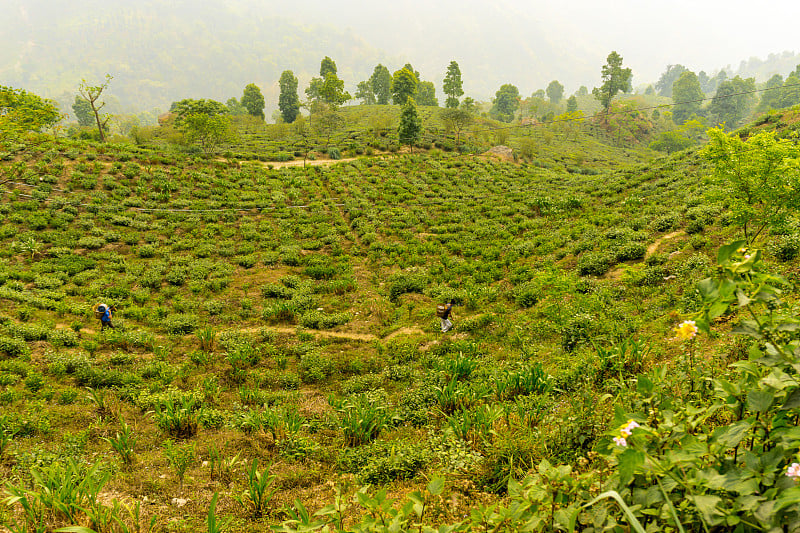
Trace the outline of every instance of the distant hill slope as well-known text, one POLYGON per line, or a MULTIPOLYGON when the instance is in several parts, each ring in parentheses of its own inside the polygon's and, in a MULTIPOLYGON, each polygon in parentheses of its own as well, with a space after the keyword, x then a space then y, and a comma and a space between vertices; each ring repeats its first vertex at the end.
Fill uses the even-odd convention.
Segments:
POLYGON ((20 87, 70 103, 82 78, 99 83, 107 72, 114 76, 109 92, 125 110, 163 109, 177 99, 189 97, 218 99, 224 101, 233 96, 240 97, 246 83, 257 83, 265 94, 268 109, 277 108, 278 80, 283 70, 290 69, 300 78, 301 90, 311 76, 317 75, 321 58, 328 55, 337 60, 340 77, 353 83, 365 78, 377 62, 386 60, 384 55, 353 34, 330 27, 304 26, 273 16, 268 11, 257 9, 253 2, 206 6, 193 2, 172 2, 168 4, 147 0, 122 8, 115 8, 99 2, 89 10, 76 11, 67 2, 44 0, 11 0, 11 9, 4 9, 8 16, 0 17, 0 38, 5 52, 0 57, 0 78, 3 84, 20 87), (352 71, 349 65, 358 65, 364 71, 352 71))

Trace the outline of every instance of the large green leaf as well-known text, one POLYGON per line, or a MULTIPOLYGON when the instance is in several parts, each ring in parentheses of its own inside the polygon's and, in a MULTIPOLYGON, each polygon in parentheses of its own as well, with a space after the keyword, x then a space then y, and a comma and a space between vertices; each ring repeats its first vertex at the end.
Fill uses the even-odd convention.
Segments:
POLYGON ((754 390, 747 393, 747 407, 752 411, 759 413, 766 412, 772 404, 774 400, 774 393, 770 391, 754 390))
POLYGON ((644 464, 645 456, 643 452, 630 448, 629 448, 620 454, 618 459, 619 463, 619 470, 620 482, 624 485, 628 484, 631 481, 636 470, 644 464))
POLYGON ((746 240, 741 240, 725 245, 721 246, 718 252, 717 261, 719 264, 723 264, 728 261, 733 254, 742 247, 746 246, 747 242, 746 240))
POLYGON ((716 507, 721 501, 721 497, 710 495, 695 495, 689 497, 694 503, 697 509, 702 516, 704 521, 708 525, 713 525, 721 514, 716 507))

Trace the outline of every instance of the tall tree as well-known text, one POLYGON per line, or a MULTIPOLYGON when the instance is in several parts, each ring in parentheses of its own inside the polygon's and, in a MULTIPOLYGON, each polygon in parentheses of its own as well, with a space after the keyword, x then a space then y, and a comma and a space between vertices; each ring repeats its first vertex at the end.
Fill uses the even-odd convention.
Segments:
POLYGON ((800 66, 798 69, 787 77, 783 85, 783 89, 775 92, 781 93, 779 103, 780 108, 786 108, 791 107, 800 103, 800 71, 800 66))
POLYGON ((459 106, 459 99, 464 93, 462 86, 461 72, 458 63, 454 60, 449 63, 443 83, 443 91, 447 98, 444 106, 453 110, 459 106))
POLYGON ((661 75, 659 79, 655 84, 655 88, 661 96, 670 97, 672 96, 673 83, 678 80, 684 71, 688 70, 685 66, 678 64, 675 65, 668 65, 665 71, 661 75))
POLYGON ((109 74, 106 74, 105 82, 95 86, 89 85, 84 78, 79 86, 79 93, 90 105, 92 109, 98 129, 101 142, 106 142, 105 127, 110 118, 110 115, 104 115, 102 121, 99 112, 105 106, 105 102, 97 103, 101 95, 108 87, 112 78, 109 74))
POLYGON ((593 88, 592 93, 597 100, 599 100, 607 116, 610 109, 611 103, 613 99, 619 91, 628 92, 631 90, 631 85, 632 73, 630 68, 623 68, 622 63, 623 59, 616 51, 612 51, 607 58, 607 63, 602 67, 601 71, 603 84, 598 88, 593 88))
POLYGON ((323 102, 331 106, 337 107, 352 98, 350 94, 344 91, 344 82, 338 78, 336 66, 335 62, 330 58, 326 56, 321 62, 320 71, 320 77, 316 77, 311 79, 308 87, 305 91, 310 100, 323 102))
POLYGON ((497 92, 489 115, 502 122, 511 122, 517 109, 518 109, 520 100, 520 94, 518 88, 511 84, 503 84, 497 92))
POLYGON ((291 70, 287 70, 282 73, 279 81, 280 91, 278 105, 283 120, 287 123, 293 123, 299 115, 300 106, 300 102, 298 94, 298 81, 291 70))
POLYGON ((578 110, 578 106, 577 99, 575 95, 571 95, 567 100, 566 105, 566 109, 567 113, 573 113, 578 110))
POLYGON ((328 73, 337 74, 337 67, 335 62, 329 57, 325 56, 321 62, 319 74, 323 80, 328 73))
POLYGON ((549 99, 552 103, 557 104, 560 102, 563 97, 564 91, 564 86, 556 80, 552 80, 545 90, 549 99))
POLYGON ((410 63, 406 63, 403 68, 404 68, 408 70, 413 73, 416 80, 418 81, 422 78, 418 70, 417 72, 410 63))
POLYGON ((710 79, 706 72, 701 70, 697 75, 698 76, 698 80, 704 93, 712 92, 708 88, 708 86, 710 79))
POLYGON ((92 108, 88 101, 76 94, 74 103, 72 105, 72 110, 76 117, 79 126, 84 127, 92 126, 94 119, 92 108))
POLYGON ((383 66, 382 64, 378 64, 375 68, 372 75, 369 79, 377 104, 384 105, 388 104, 392 96, 392 76, 387 67, 383 66))
POLYGON ((344 91, 344 83, 334 72, 328 72, 325 76, 323 82, 319 88, 319 93, 320 99, 331 107, 336 108, 353 98, 348 92, 344 91))
POLYGON ((260 118, 263 121, 265 117, 264 112, 265 104, 265 100, 259 87, 252 83, 250 83, 245 88, 240 103, 247 111, 249 115, 260 118))
POLYGON ((784 82, 783 77, 779 74, 774 74, 766 83, 764 87, 765 91, 761 93, 761 99, 756 110, 762 112, 772 109, 777 109, 781 107, 780 102, 782 94, 782 89, 784 82))
POLYGON ((398 128, 398 134, 399 142, 409 146, 413 153, 413 145, 418 142, 421 136, 422 126, 421 121, 418 115, 417 108, 413 98, 409 97, 404 104, 401 112, 400 121, 398 128))
POLYGON ((372 105, 376 103, 376 98, 371 84, 369 80, 364 81, 358 83, 355 95, 354 94, 355 98, 362 100, 362 104, 367 105, 372 105))
POLYGON ((737 128, 750 112, 752 105, 756 98, 754 93, 755 89, 755 78, 742 79, 739 75, 720 84, 709 107, 709 115, 719 124, 724 124, 729 128, 737 128))
POLYGON ((417 86, 418 80, 412 71, 405 67, 394 73, 392 80, 392 87, 393 103, 397 105, 404 105, 408 99, 413 98, 416 94, 418 89, 417 86))
POLYGON ((437 106, 439 105, 435 95, 435 87, 433 82, 425 81, 420 81, 418 84, 418 95, 417 100, 420 106, 437 106))
POLYGON ((681 125, 685 123, 691 116, 700 112, 702 101, 705 96, 702 90, 697 76, 691 70, 685 70, 678 79, 674 83, 671 91, 674 103, 672 119, 675 123, 681 125))

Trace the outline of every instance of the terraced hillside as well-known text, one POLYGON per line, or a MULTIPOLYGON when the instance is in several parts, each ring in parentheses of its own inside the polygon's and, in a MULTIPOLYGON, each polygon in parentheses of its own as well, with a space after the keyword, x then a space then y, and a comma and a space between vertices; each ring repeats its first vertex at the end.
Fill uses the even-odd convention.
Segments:
MULTIPOLYGON (((340 491, 348 502, 361 484, 381 486, 398 498, 427 485, 428 514, 416 513, 417 524, 461 523, 483 503, 519 501, 522 489, 508 482, 533 473, 546 481, 550 510, 538 512, 546 531, 567 519, 557 512, 599 494, 617 466, 608 429, 624 414, 658 402, 644 390, 642 375, 659 386, 659 410, 714 401, 713 379, 747 351, 746 343, 726 336, 697 338, 690 347, 673 340, 673 326, 705 304, 695 284, 715 272, 716 249, 740 233, 708 158, 690 150, 651 161, 652 153, 605 146, 597 156, 576 159, 541 148, 540 158, 520 164, 442 153, 361 158, 328 166, 272 168, 258 161, 236 163, 162 154, 125 145, 94 145, 36 137, 3 142, 0 167, 0 471, 9 505, 0 507, 0 523, 38 522, 49 528, 76 524, 107 532, 155 520, 155 530, 190 531, 207 528, 209 507, 235 531, 263 531, 281 522, 300 531, 303 511, 324 508, 340 491), (41 502, 42 479, 67 487, 66 479, 91 480, 68 496, 74 505, 56 509, 41 502), (434 306, 455 299, 454 330, 442 335, 434 306), (101 302, 116 306, 113 329, 103 331, 91 308, 101 302), (40 508, 29 510, 19 506, 23 494, 40 508)), ((795 282, 797 270, 791 259, 798 226, 795 212, 781 229, 763 240, 765 260, 795 282)), ((598 531, 624 520, 617 507, 606 505, 602 515, 575 512, 574 519, 598 531)), ((324 515, 359 524, 357 506, 324 515)), ((751 128, 779 127, 788 134, 792 113, 751 128)), ((721 415, 698 423, 710 431, 730 420, 721 415)), ((363 495, 362 507, 375 511, 381 505, 363 495)), ((702 514, 688 509, 687 522, 702 514)))

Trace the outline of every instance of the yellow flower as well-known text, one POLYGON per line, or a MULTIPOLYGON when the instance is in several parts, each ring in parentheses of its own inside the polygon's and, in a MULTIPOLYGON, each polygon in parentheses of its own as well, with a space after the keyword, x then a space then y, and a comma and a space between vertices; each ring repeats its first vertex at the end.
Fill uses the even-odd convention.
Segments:
POLYGON ((697 335, 698 331, 695 321, 691 320, 688 320, 683 322, 674 328, 674 330, 677 339, 682 340, 691 340, 697 335))

